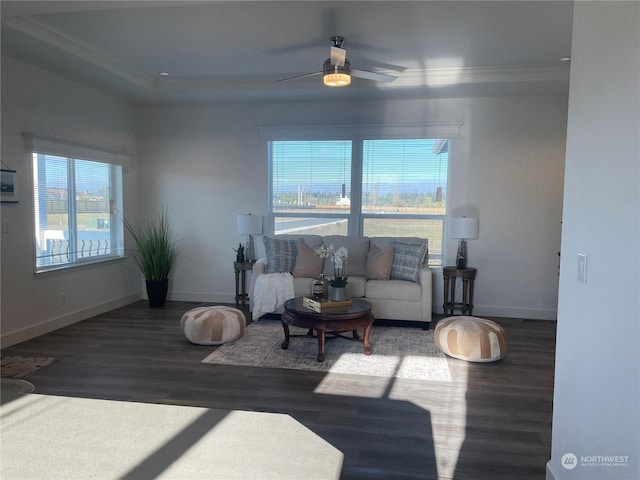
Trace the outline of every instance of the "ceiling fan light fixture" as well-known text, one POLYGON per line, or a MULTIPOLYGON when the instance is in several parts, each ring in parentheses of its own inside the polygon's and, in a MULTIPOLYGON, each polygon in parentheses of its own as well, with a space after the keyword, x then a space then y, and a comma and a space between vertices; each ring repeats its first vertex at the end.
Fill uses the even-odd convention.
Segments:
POLYGON ((351 81, 350 68, 350 62, 346 59, 344 66, 332 65, 330 59, 327 59, 323 65, 323 81, 324 85, 334 87, 341 87, 350 85, 351 81))
POLYGON ((348 86, 351 82, 351 76, 347 74, 341 73, 332 73, 328 74, 324 74, 323 81, 326 86, 337 87, 348 86))

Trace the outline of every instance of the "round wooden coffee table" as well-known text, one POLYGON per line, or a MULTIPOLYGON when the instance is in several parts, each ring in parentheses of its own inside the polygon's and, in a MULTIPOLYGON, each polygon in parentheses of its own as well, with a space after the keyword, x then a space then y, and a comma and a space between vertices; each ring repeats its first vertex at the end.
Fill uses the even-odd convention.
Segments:
POLYGON ((374 317, 371 311, 371 305, 368 301, 357 298, 352 299, 352 305, 347 307, 326 309, 320 313, 303 306, 303 297, 296 297, 285 302, 284 309, 281 319, 286 340, 282 343, 282 349, 288 349, 290 337, 298 335, 291 335, 289 331, 289 325, 305 328, 309 329, 310 334, 315 330, 318 340, 318 347, 317 362, 324 362, 325 336, 326 331, 333 334, 332 338, 340 337, 355 341, 362 341, 365 355, 371 355, 372 351, 369 345, 369 338, 373 325, 374 317), (364 327, 363 339, 359 339, 357 328, 364 327), (341 335, 340 332, 347 332, 352 331, 353 338, 349 338, 341 335))

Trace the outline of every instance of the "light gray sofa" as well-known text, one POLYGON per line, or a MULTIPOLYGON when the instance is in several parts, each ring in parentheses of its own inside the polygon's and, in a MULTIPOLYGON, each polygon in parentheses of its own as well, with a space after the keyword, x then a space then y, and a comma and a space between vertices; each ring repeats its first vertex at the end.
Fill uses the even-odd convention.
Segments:
MULTIPOLYGON (((431 322, 432 314, 432 273, 427 264, 428 252, 425 253, 423 262, 410 272, 416 276, 413 281, 393 278, 386 280, 372 279, 371 269, 367 270, 367 262, 373 263, 369 256, 370 249, 374 249, 372 254, 383 251, 394 245, 394 253, 401 254, 408 247, 419 244, 429 245, 426 239, 411 237, 368 237, 301 235, 279 235, 271 238, 265 238, 265 247, 272 245, 274 240, 303 241, 308 248, 314 249, 322 244, 328 246, 333 245, 335 249, 343 246, 348 249, 347 272, 349 279, 347 287, 347 296, 351 298, 362 297, 371 303, 374 316, 379 319, 431 322)), ((294 275, 293 281, 295 296, 310 295, 315 278, 294 275)), ((253 290, 258 277, 269 270, 266 258, 260 258, 254 266, 250 290, 250 308, 253 312, 253 290)), ((330 259, 326 259, 321 270, 329 278, 333 277, 333 265, 330 259)), ((281 309, 273 313, 281 313, 281 309)))

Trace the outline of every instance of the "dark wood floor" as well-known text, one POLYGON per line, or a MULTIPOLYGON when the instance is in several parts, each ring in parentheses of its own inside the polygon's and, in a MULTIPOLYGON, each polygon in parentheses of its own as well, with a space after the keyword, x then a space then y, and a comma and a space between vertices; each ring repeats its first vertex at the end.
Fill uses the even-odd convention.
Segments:
MULTIPOLYGON (((3 355, 54 357, 60 361, 24 378, 36 386, 35 393, 143 402, 286 413, 345 453, 343 479, 369 479, 544 480, 545 465, 550 457, 555 337, 555 322, 508 319, 494 319, 504 327, 509 337, 509 350, 506 358, 497 363, 475 364, 448 358, 453 382, 435 382, 330 374, 316 372, 211 365, 199 363, 214 347, 192 345, 186 341, 178 324, 183 312, 199 304, 172 301, 163 309, 149 309, 145 302, 139 302, 3 350, 3 355)), ((259 446, 247 444, 247 454, 259 446)))

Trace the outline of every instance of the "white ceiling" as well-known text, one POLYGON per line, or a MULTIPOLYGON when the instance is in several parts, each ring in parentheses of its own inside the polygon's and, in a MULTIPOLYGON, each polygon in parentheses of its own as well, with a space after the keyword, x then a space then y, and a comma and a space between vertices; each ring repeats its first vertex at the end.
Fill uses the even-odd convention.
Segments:
POLYGON ((572 2, 484 1, 373 1, 285 1, 281 2, 263 1, 1 1, 2 33, 2 53, 64 76, 138 102, 335 99, 387 97, 430 97, 464 95, 489 95, 564 92, 568 89, 569 63, 559 61, 571 53, 572 2), (352 67, 396 75, 400 78, 389 84, 354 78, 352 85, 341 89, 323 87, 320 75, 276 84, 277 79, 320 70, 329 53, 329 36, 342 34, 352 67), (169 77, 160 77, 159 72, 169 72, 169 77))

